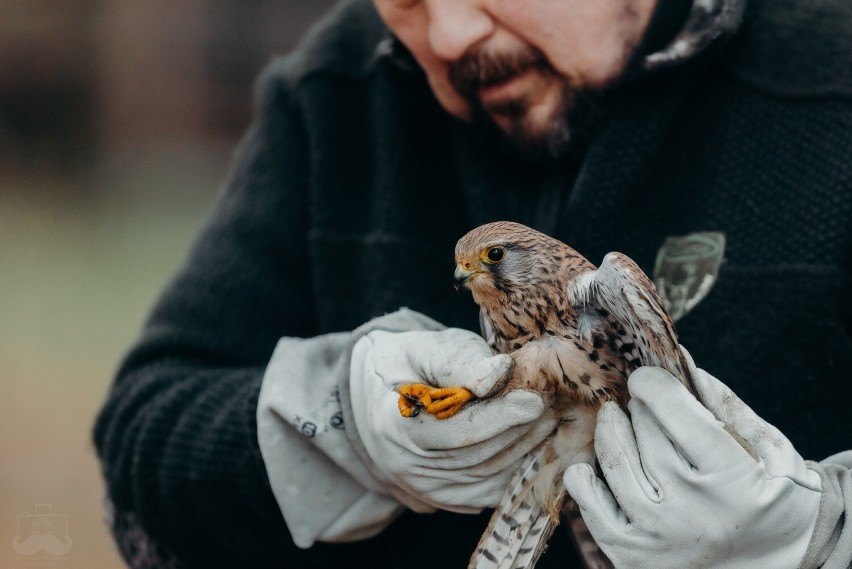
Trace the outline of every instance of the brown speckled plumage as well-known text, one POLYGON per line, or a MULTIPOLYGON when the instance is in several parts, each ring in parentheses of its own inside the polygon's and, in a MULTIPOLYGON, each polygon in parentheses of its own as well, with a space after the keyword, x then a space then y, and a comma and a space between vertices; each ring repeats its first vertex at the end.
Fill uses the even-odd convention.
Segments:
POLYGON ((476 271, 466 284, 491 328, 494 349, 502 353, 510 353, 516 361, 516 369, 508 388, 530 388, 548 395, 553 406, 568 408, 579 404, 597 406, 604 400, 612 399, 626 403, 626 377, 634 366, 631 353, 623 354, 625 329, 602 308, 572 306, 567 290, 577 278, 595 270, 594 265, 564 243, 516 223, 497 222, 478 227, 459 240, 455 253, 457 263, 468 264, 476 271), (501 246, 505 251, 505 259, 498 264, 486 264, 480 257, 481 251, 501 246), (588 337, 581 337, 577 330, 580 317, 590 322, 588 337))
MULTIPOLYGON (((638 365, 655 365, 664 367, 690 385, 687 368, 679 351, 675 331, 652 282, 630 258, 618 253, 609 253, 598 269, 568 245, 515 222, 493 222, 472 230, 458 241, 455 251, 457 283, 469 289, 481 310, 482 329, 495 351, 512 354, 516 366, 505 390, 524 388, 540 392, 560 421, 555 432, 525 463, 510 484, 471 561, 471 567, 533 567, 553 530, 566 497, 561 481, 565 468, 580 461, 594 463, 593 439, 596 410, 607 400, 627 405, 627 377, 638 365)), ((606 563, 600 551, 590 553, 596 563, 606 563)), ((582 524, 575 512, 571 527, 582 524)))

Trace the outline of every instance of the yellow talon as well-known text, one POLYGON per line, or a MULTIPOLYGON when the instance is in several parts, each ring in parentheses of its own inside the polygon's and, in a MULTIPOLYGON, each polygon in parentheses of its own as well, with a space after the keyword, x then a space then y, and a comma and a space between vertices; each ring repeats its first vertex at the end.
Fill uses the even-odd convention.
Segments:
POLYGON ((426 411, 434 415, 439 419, 445 419, 455 414, 469 401, 474 398, 473 393, 467 389, 459 387, 460 388, 440 388, 432 390, 430 393, 433 403, 426 405, 426 411))
POLYGON ((429 393, 433 388, 424 384, 406 384, 400 386, 398 391, 400 395, 398 402, 399 411, 403 417, 414 417, 418 415, 420 411, 432 403, 429 393))
POLYGON ((418 415, 422 409, 439 419, 445 419, 455 414, 469 401, 475 397, 468 389, 459 387, 445 388, 435 388, 422 384, 406 384, 399 387, 400 396, 398 403, 400 414, 405 417, 413 417, 418 415))

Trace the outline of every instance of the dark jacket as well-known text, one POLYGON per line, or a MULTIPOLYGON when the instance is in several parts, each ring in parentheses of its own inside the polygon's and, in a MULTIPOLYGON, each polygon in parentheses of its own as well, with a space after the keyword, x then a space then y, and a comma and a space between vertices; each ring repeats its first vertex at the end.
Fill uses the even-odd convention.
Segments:
MULTIPOLYGON (((256 440, 255 407, 264 370, 278 338, 350 330, 374 317, 406 305, 448 325, 476 329, 476 307, 451 287, 453 244, 471 227, 501 218, 518 221, 550 232, 596 262, 612 249, 627 253, 649 272, 664 238, 703 230, 725 233, 727 248, 719 279, 707 298, 677 324, 681 340, 699 365, 725 382, 762 416, 786 434, 804 457, 818 459, 852 446, 848 385, 852 360, 852 6, 847 0, 754 0, 736 37, 692 62, 637 77, 604 99, 605 121, 581 156, 547 166, 524 163, 483 133, 448 116, 436 103, 421 73, 376 47, 388 36, 368 1, 346 3, 319 25, 296 53, 271 65, 260 82, 257 118, 241 145, 231 180, 183 267, 162 294, 140 338, 121 367, 95 429, 120 549, 132 565, 143 566, 152 559, 199 567, 464 566, 488 516, 406 514, 377 538, 353 544, 316 546, 304 551, 293 546, 270 487, 256 440)), ((553 539, 545 563, 571 553, 568 538, 553 539)))

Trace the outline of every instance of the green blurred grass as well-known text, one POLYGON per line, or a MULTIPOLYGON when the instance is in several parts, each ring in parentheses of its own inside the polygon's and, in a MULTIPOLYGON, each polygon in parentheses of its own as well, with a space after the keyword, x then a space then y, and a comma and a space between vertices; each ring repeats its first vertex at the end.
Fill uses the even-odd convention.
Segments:
POLYGON ((201 212, 160 208, 100 211, 96 209, 82 210, 55 203, 33 203, 17 199, 9 208, 5 203, 0 216, 0 350, 2 378, 16 377, 22 379, 34 372, 54 373, 69 365, 98 370, 127 346, 159 289, 183 257, 190 239, 200 224, 201 212))

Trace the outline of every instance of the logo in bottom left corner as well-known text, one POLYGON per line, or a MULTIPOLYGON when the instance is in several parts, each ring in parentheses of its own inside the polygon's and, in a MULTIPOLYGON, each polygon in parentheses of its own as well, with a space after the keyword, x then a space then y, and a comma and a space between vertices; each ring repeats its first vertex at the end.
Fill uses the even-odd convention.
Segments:
POLYGON ((65 514, 53 513, 51 504, 37 504, 34 513, 23 512, 18 515, 18 531, 12 543, 15 552, 23 556, 33 556, 40 553, 52 556, 64 556, 71 550, 72 541, 68 533, 68 516, 65 514))

